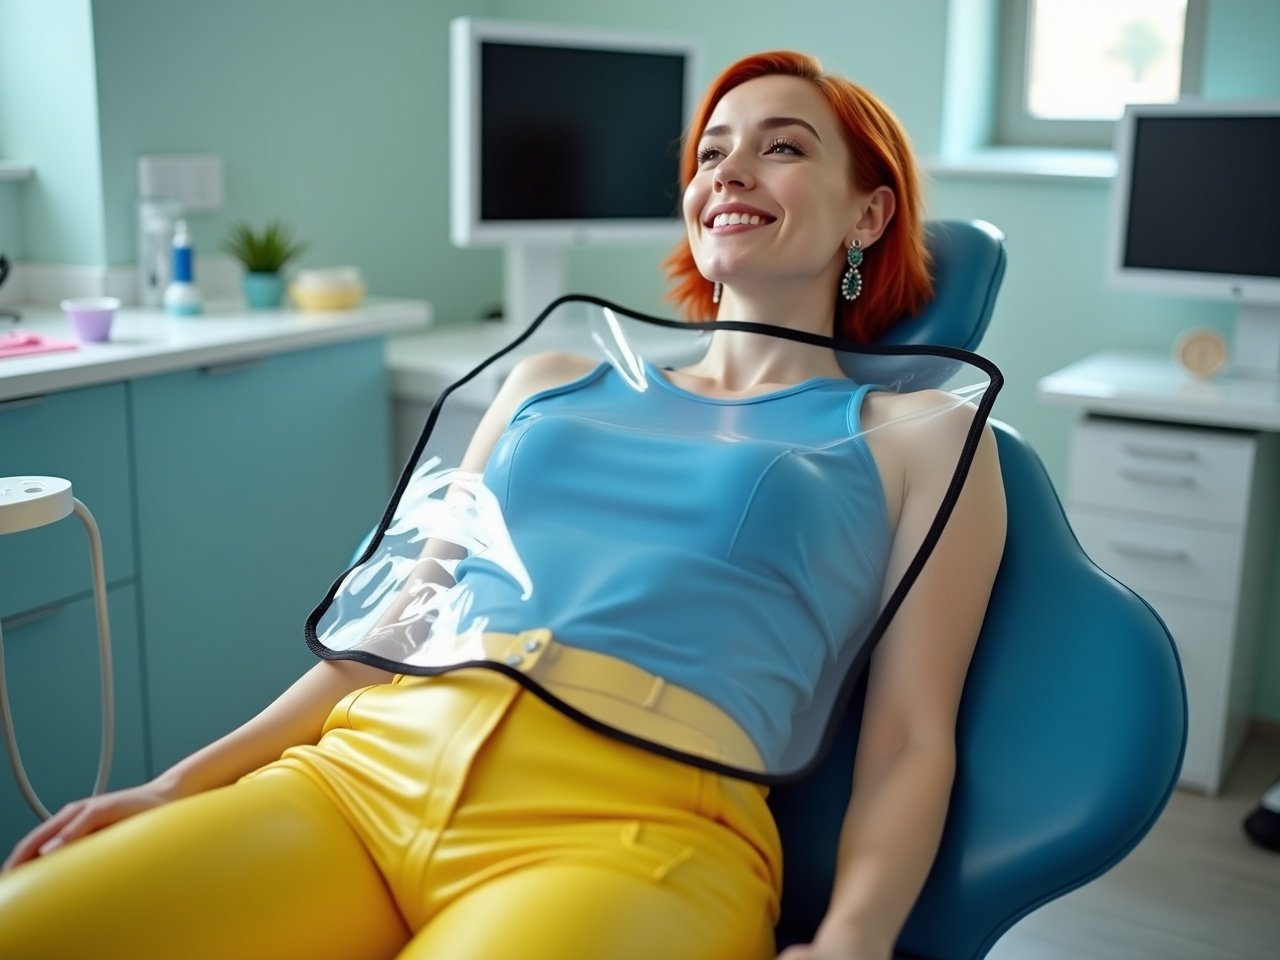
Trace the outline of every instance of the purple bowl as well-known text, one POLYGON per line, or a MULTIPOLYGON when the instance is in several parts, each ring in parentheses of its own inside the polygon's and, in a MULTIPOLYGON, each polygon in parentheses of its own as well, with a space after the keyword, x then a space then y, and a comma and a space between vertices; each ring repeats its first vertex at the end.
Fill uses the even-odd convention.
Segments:
POLYGON ((115 297, 65 298, 59 305, 68 318, 74 334, 79 340, 87 342, 102 342, 109 339, 112 324, 116 310, 121 306, 121 300, 115 297))

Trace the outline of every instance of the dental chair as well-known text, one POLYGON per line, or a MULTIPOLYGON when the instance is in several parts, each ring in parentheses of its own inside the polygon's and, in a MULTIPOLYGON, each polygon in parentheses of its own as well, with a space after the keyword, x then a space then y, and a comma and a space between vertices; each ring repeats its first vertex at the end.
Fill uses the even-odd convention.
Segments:
MULTIPOLYGON (((1011 427, 993 420, 1008 505, 1008 530, 1004 554, 963 694, 957 732, 957 773, 939 855, 896 947, 902 960, 975 960, 986 955, 1001 935, 1030 912, 1101 875, 1126 856, 1154 824, 1175 786, 1186 740, 1186 700, 1179 660, 1167 628, 1145 601, 1093 565, 1076 541, 1040 459, 1011 427)), ((777 935, 779 947, 810 941, 828 905, 861 717, 865 682, 852 701, 831 748, 818 769, 804 780, 772 790, 769 801, 783 838, 785 885, 777 935)), ((934 257, 935 299, 923 314, 894 328, 885 341, 976 348, 986 327, 1005 266, 1004 236, 983 221, 931 221, 927 240, 934 257)))
MULTIPOLYGON (((1093 565, 1076 541, 1041 461, 1014 429, 993 419, 1007 501, 1008 529, 1004 554, 964 691, 957 730, 957 773, 939 854, 896 948, 900 960, 975 960, 986 955, 999 937, 1025 915, 1099 876, 1127 855, 1155 823, 1175 786, 1186 740, 1185 692, 1177 652, 1161 619, 1141 598, 1093 565)), ((852 698, 828 754, 811 776, 771 791, 769 801, 783 839, 785 879, 777 947, 810 941, 829 904, 839 835, 848 801, 866 683, 852 698)), ((928 224, 928 245, 934 259, 935 298, 922 314, 892 328, 885 343, 930 344, 976 349, 986 329, 1005 268, 1004 237, 983 221, 933 221, 928 224)))

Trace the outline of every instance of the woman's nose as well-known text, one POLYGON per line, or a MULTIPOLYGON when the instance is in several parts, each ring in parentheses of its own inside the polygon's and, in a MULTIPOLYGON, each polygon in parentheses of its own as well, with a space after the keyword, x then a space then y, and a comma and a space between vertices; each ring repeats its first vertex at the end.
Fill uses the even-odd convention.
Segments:
POLYGON ((747 166, 743 161, 738 151, 734 151, 723 159, 715 168, 714 187, 718 192, 732 186, 748 190, 754 183, 747 166))

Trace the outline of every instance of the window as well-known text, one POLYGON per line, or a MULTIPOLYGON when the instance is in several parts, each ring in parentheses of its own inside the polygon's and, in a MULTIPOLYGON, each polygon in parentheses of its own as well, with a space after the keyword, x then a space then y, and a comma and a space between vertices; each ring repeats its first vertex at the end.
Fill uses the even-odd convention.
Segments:
POLYGON ((997 109, 996 139, 999 144, 1090 147, 1110 147, 1114 123, 1128 102, 1172 102, 1198 91, 1203 30, 1204 0, 1002 0, 1001 70, 997 109))

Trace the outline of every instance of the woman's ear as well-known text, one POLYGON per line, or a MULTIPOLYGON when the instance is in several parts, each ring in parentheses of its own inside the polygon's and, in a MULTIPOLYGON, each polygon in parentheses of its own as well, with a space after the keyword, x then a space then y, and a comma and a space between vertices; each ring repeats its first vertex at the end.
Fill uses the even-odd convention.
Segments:
POLYGON ((860 240, 864 249, 875 243, 883 233, 891 221, 896 211, 896 196, 889 186, 879 186, 861 203, 860 216, 846 240, 846 246, 851 246, 854 239, 860 240))

